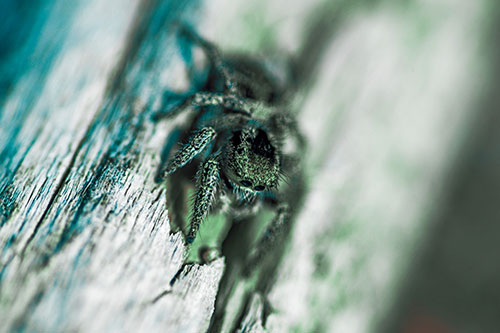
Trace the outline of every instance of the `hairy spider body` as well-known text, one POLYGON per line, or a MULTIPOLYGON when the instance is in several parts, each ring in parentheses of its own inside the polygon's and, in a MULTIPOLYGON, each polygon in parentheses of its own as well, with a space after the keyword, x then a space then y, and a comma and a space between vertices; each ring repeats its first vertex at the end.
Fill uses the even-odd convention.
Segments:
POLYGON ((172 218, 182 219, 184 196, 182 183, 196 174, 196 190, 189 230, 186 235, 187 244, 193 242, 200 225, 209 213, 224 208, 233 216, 242 217, 253 215, 263 204, 276 210, 276 214, 259 241, 252 257, 255 262, 264 254, 289 222, 294 201, 289 198, 294 179, 301 175, 300 163, 304 147, 304 141, 299 131, 295 120, 289 111, 286 98, 287 88, 283 81, 272 75, 262 62, 246 56, 221 56, 216 47, 190 30, 184 30, 185 35, 202 48, 210 61, 211 66, 206 83, 202 90, 193 94, 166 116, 173 116, 193 105, 198 111, 193 113, 188 127, 183 130, 184 136, 180 138, 186 141, 168 161, 165 171, 165 177, 174 174, 170 182, 182 193, 170 193, 171 208, 179 213, 172 218), (290 185, 283 186, 284 177, 292 181, 290 185))

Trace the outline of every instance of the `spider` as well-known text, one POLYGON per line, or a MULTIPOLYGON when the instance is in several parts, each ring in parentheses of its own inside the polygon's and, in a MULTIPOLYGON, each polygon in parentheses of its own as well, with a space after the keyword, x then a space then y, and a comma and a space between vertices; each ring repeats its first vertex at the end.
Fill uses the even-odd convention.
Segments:
POLYGON ((222 56, 217 47, 200 36, 192 29, 183 26, 182 32, 193 44, 199 46, 209 61, 210 66, 206 83, 202 89, 192 94, 165 116, 172 117, 193 107, 195 111, 181 137, 185 141, 166 164, 163 178, 170 178, 171 184, 177 185, 177 191, 170 191, 169 199, 174 218, 181 219, 185 200, 183 182, 195 182, 195 197, 189 224, 189 229, 185 235, 186 243, 192 243, 195 239, 199 228, 208 214, 222 209, 233 217, 242 218, 255 215, 261 207, 266 206, 276 211, 275 215, 258 241, 248 260, 248 268, 258 263, 289 226, 301 188, 294 188, 294 184, 302 183, 301 161, 305 146, 305 141, 288 106, 290 89, 260 59, 245 55, 234 55, 222 56))

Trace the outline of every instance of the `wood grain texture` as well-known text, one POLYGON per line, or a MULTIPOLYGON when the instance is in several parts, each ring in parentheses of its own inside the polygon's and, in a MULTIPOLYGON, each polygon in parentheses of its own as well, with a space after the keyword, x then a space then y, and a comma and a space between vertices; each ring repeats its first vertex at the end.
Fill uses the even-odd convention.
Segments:
POLYGON ((470 107, 480 88, 479 41, 474 37, 482 32, 474 23, 482 16, 483 1, 455 6, 443 0, 430 3, 407 2, 401 6, 385 0, 369 6, 363 1, 326 1, 290 3, 286 1, 179 1, 91 0, 74 5, 61 1, 42 1, 27 15, 33 24, 16 34, 27 41, 20 46, 14 43, 1 68, 6 74, 2 82, 0 124, 0 330, 109 332, 138 331, 202 332, 208 330, 216 305, 217 329, 224 331, 320 331, 367 332, 388 309, 408 263, 429 228, 426 223, 434 211, 474 114, 470 107), (176 26, 180 20, 194 22, 200 32, 223 49, 290 57, 300 64, 301 88, 293 103, 308 141, 307 172, 310 180, 307 200, 298 219, 282 263, 270 272, 257 272, 247 281, 226 268, 223 256, 207 265, 183 264, 187 255, 181 234, 170 234, 164 186, 154 182, 168 135, 174 127, 173 122, 152 122, 151 115, 166 107, 165 92, 186 89, 185 58, 176 38, 176 26), (228 292, 222 308, 215 302, 220 287, 228 292), (446 19, 436 14, 450 12, 446 19))
POLYGON ((162 73, 174 81, 176 76, 166 73, 177 65, 168 52, 175 53, 171 23, 192 4, 185 2, 178 5, 144 1, 116 2, 92 1, 71 9, 57 2, 51 16, 74 15, 66 22, 50 16, 38 39, 36 48, 48 48, 53 41, 52 29, 66 32, 50 55, 52 64, 36 63, 13 87, 2 113, 3 134, 9 135, 2 143, 14 152, 2 159, 6 163, 2 199, 5 210, 0 236, 3 251, 1 259, 1 320, 3 328, 43 331, 86 331, 161 330, 165 327, 190 331, 204 331, 208 325, 223 264, 222 259, 209 266, 193 267, 181 275, 182 279, 172 288, 169 283, 181 268, 184 260, 184 245, 180 234, 170 236, 164 190, 153 181, 168 128, 164 125, 155 126, 145 105, 163 90, 157 74, 162 73), (22 104, 32 84, 37 84, 37 94, 22 113, 22 104), (17 120, 20 129, 10 129, 17 120), (43 82, 33 81, 37 74, 43 82))

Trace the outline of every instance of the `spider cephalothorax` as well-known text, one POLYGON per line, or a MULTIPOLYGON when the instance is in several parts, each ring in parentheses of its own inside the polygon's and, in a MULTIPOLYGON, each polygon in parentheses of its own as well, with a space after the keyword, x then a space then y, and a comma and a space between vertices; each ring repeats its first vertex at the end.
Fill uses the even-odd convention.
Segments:
POLYGON ((253 127, 247 127, 240 130, 232 132, 232 136, 225 148, 224 162, 228 167, 226 170, 226 175, 231 182, 237 186, 245 189, 249 191, 258 192, 266 190, 270 190, 277 185, 280 173, 280 165, 278 152, 271 142, 266 133, 261 129, 253 127))
POLYGON ((257 261, 270 246, 290 220, 292 202, 281 189, 280 181, 285 173, 289 178, 299 174, 300 169, 297 162, 300 161, 303 147, 302 137, 284 99, 284 90, 273 76, 258 61, 243 57, 221 57, 216 47, 189 30, 184 32, 196 43, 202 47, 212 64, 208 80, 203 91, 196 92, 168 114, 173 115, 194 105, 198 112, 193 114, 189 127, 184 130, 184 137, 186 141, 171 158, 165 170, 166 175, 172 175, 172 183, 177 184, 178 194, 171 186, 169 198, 172 209, 183 213, 184 198, 182 182, 192 180, 193 174, 191 166, 195 166, 196 192, 190 222, 190 227, 185 240, 190 244, 195 238, 200 225, 208 213, 221 207, 221 201, 229 202, 229 211, 239 216, 254 214, 259 207, 266 205, 276 211, 276 215, 259 241, 252 262, 257 261), (282 149, 287 138, 299 143, 295 151, 284 153, 282 149))

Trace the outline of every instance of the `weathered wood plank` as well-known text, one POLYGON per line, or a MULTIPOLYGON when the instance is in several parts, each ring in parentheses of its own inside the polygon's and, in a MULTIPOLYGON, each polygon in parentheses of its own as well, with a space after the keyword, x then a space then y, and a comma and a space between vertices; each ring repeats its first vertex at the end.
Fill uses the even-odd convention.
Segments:
POLYGON ((269 296, 274 311, 268 317, 266 328, 273 332, 300 331, 368 332, 376 330, 376 323, 386 315, 417 249, 425 244, 426 233, 433 228, 427 223, 438 209, 455 162, 475 118, 474 103, 481 94, 482 46, 478 37, 482 32, 475 22, 480 20, 485 3, 459 4, 442 1, 430 3, 407 2, 403 7, 382 6, 369 12, 360 12, 343 25, 325 57, 321 72, 301 114, 312 147, 309 159, 312 181, 310 194, 295 228, 292 243, 269 296), (454 14, 443 17, 436 12, 454 14))
MULTIPOLYGON (((161 3, 150 1, 124 3, 95 1, 77 6, 73 17, 62 30, 68 30, 61 42, 64 46, 55 54, 54 66, 47 68, 34 65, 33 70, 43 76, 44 85, 38 87, 41 91, 20 123, 22 133, 16 133, 21 144, 28 145, 33 137, 33 143, 14 176, 2 198, 16 204, 6 218, 0 234, 2 245, 2 327, 46 331, 84 330, 89 331, 118 331, 153 328, 160 331, 166 327, 197 331, 206 330, 211 314, 216 290, 223 266, 221 259, 209 266, 195 267, 182 275, 184 279, 171 288, 169 282, 179 270, 184 259, 184 245, 179 235, 170 236, 163 190, 153 180, 168 127, 164 125, 155 126, 149 119, 148 107, 177 76, 171 72, 182 63, 171 54, 177 52, 173 33, 169 28, 192 3, 161 3), (165 83, 158 73, 165 75, 169 80, 165 83)), ((25 92, 19 83, 7 100, 3 114, 4 124, 9 124, 9 115, 15 119, 19 101, 25 92)), ((49 32, 39 38, 38 45, 43 49, 53 36, 49 32)), ((64 7, 53 14, 63 16, 70 10, 64 7)), ((10 145, 13 139, 9 137, 3 144, 10 145)), ((28 85, 38 83, 28 78, 28 85)), ((54 18, 55 30, 60 22, 54 18)))
MULTIPOLYGON (((478 37, 483 31, 475 24, 480 20, 485 3, 458 6, 444 2, 429 4, 410 3, 400 7, 386 5, 369 12, 360 11, 339 23, 334 43, 325 57, 311 93, 305 100, 301 118, 310 142, 309 171, 312 179, 311 192, 296 226, 292 244, 269 295, 270 302, 274 309, 267 318, 266 327, 271 331, 288 331, 293 328, 302 331, 324 330, 367 332, 384 315, 391 303, 401 278, 409 265, 412 254, 418 248, 428 229, 426 224, 439 204, 456 158, 476 115, 472 107, 481 89, 481 51, 478 37), (454 13, 444 18, 436 13, 454 13)), ((242 330, 259 329, 265 312, 257 295, 250 297, 247 306, 238 302, 246 289, 241 281, 235 288, 234 300, 229 301, 226 330, 234 326, 234 308, 250 306, 242 322, 242 330)), ((339 6, 338 10, 350 10, 339 6)))
POLYGON ((237 2, 215 1, 202 5, 197 1, 168 2, 149 0, 127 2, 94 0, 74 6, 58 1, 41 2, 52 14, 33 14, 41 31, 31 31, 32 42, 19 55, 34 63, 17 76, 12 74, 0 116, 1 179, 0 272, 0 328, 48 331, 205 331, 209 326, 225 264, 222 258, 207 265, 182 265, 187 253, 180 234, 170 234, 163 187, 153 182, 172 122, 153 123, 149 117, 162 106, 163 92, 187 87, 184 64, 175 35, 178 20, 195 21, 202 34, 225 49, 293 57, 302 65, 303 88, 294 103, 309 141, 308 168, 310 191, 282 264, 274 277, 258 271, 249 281, 233 277, 224 281, 229 294, 217 327, 227 332, 233 329, 281 331, 298 330, 368 331, 389 306, 400 277, 427 228, 427 222, 473 115, 469 107, 479 90, 478 65, 473 60, 479 53, 473 22, 481 17, 484 2, 458 5, 440 1, 427 4, 412 2, 396 6, 389 2, 379 2, 367 11, 365 2, 237 2))

